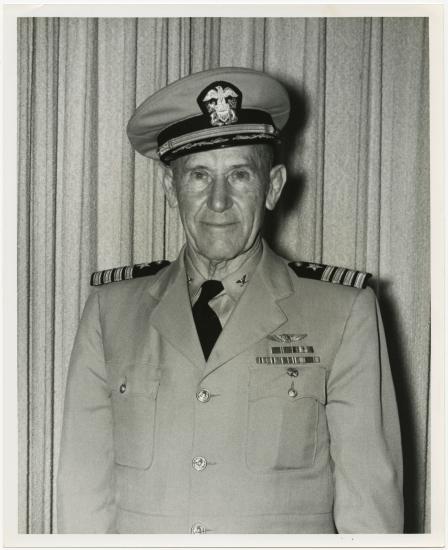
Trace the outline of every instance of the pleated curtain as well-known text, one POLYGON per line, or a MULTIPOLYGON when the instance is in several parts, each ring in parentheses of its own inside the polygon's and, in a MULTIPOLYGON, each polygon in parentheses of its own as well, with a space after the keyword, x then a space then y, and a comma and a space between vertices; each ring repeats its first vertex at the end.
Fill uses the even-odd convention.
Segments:
POLYGON ((303 259, 370 271, 384 319, 401 420, 405 471, 406 532, 430 531, 428 451, 430 296, 429 263, 429 178, 428 21, 423 18, 21 18, 18 23, 18 395, 19 434, 19 533, 50 533, 56 531, 55 487, 66 374, 75 333, 88 292, 91 271, 165 258, 174 260, 185 237, 176 211, 167 206, 158 178, 158 164, 133 153, 124 129, 136 105, 152 93, 180 77, 212 67, 241 66, 263 70, 282 81, 289 90, 294 108, 286 131, 285 158, 289 176, 284 195, 274 214, 268 216, 264 234, 276 251, 291 259, 303 259))

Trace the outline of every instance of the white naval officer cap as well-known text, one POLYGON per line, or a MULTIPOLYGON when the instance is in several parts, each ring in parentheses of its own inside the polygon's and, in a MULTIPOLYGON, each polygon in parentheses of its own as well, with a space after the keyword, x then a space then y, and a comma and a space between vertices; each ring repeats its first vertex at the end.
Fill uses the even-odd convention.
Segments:
POLYGON ((129 121, 126 132, 132 145, 142 155, 168 163, 175 158, 200 151, 232 146, 262 143, 278 143, 280 132, 288 120, 290 108, 288 95, 282 84, 264 72, 238 67, 228 67, 204 71, 190 75, 174 82, 150 96, 140 104, 129 121))

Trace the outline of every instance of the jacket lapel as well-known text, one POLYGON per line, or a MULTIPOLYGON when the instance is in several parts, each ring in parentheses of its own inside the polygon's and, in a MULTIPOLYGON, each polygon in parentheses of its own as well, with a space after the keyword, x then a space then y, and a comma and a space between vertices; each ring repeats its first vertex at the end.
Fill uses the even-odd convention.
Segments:
POLYGON ((232 314, 212 351, 206 366, 205 375, 245 350, 274 331, 286 322, 287 318, 281 306, 281 301, 291 295, 293 290, 289 274, 283 260, 273 253, 266 243, 264 242, 263 255, 251 281, 232 314))
POLYGON ((183 259, 184 255, 182 250, 175 262, 170 265, 154 285, 147 290, 158 302, 150 317, 150 324, 175 348, 195 365, 203 368, 205 361, 197 334, 192 314, 183 259))

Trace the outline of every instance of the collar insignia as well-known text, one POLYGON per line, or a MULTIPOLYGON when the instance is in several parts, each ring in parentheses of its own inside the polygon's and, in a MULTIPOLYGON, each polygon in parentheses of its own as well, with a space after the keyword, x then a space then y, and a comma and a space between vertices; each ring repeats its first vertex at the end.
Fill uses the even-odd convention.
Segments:
POLYGON ((222 126, 236 123, 238 120, 237 112, 240 110, 242 95, 240 91, 236 86, 224 81, 216 81, 211 84, 201 92, 197 99, 199 105, 204 114, 209 115, 211 126, 222 126))
POLYGON ((240 279, 235 282, 240 285, 242 288, 246 283, 247 285, 248 279, 247 281, 247 276, 245 273, 240 279))

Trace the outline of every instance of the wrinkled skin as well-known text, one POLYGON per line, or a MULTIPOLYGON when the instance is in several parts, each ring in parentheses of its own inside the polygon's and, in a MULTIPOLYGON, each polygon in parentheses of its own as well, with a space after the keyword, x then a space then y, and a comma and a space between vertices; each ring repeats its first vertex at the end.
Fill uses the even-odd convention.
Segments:
POLYGON ((187 239, 187 252, 196 265, 205 276, 219 278, 238 268, 244 260, 245 255, 259 240, 265 209, 273 210, 280 196, 286 179, 286 168, 282 165, 271 167, 261 156, 266 153, 266 145, 248 145, 195 153, 175 160, 170 167, 166 167, 162 183, 170 206, 178 208, 187 239))

